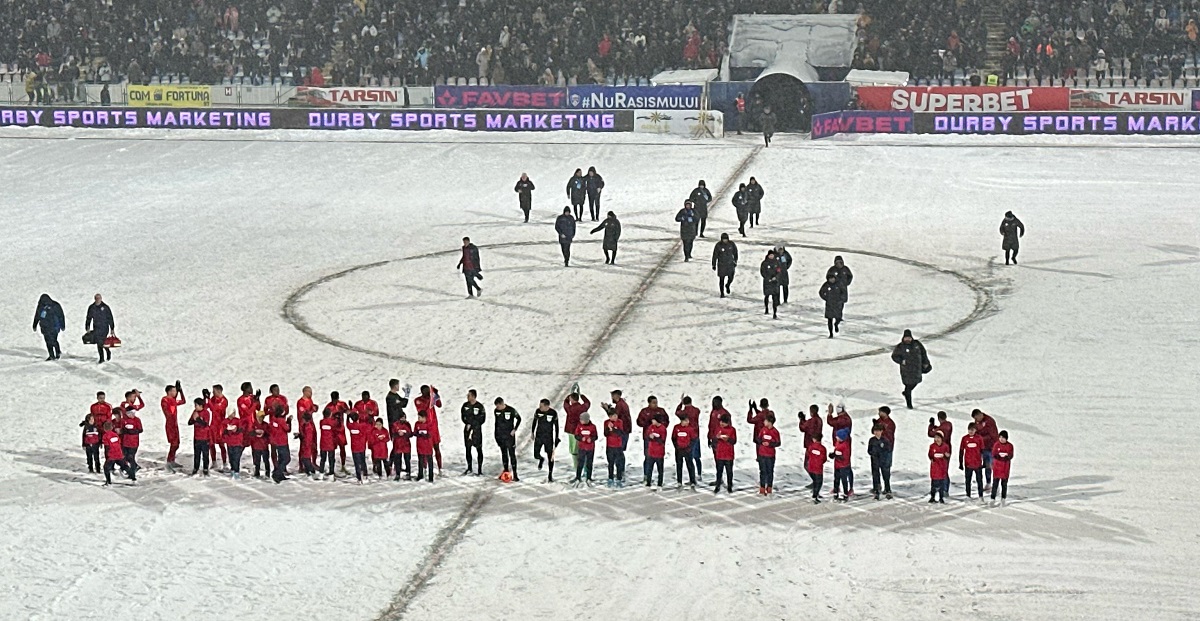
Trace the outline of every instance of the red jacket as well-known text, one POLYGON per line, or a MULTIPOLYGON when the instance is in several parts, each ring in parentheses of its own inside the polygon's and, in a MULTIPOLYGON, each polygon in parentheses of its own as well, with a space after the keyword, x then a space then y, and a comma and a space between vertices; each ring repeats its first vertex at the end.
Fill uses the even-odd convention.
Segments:
POLYGON ((895 433, 896 427, 894 419, 889 416, 886 419, 879 417, 873 420, 873 425, 878 424, 884 427, 882 436, 894 447, 895 445, 895 433))
POLYGON ((952 438, 953 424, 948 420, 936 425, 928 425, 927 434, 929 438, 933 439, 938 431, 942 432, 944 441, 948 444, 951 444, 952 438))
POLYGON ((604 433, 606 440, 606 448, 619 448, 622 446, 625 432, 622 424, 619 419, 615 420, 609 419, 604 422, 604 433))
POLYGON ((990 451, 998 438, 998 432, 994 419, 985 413, 976 424, 977 426, 976 433, 980 436, 983 441, 983 450, 990 451))
POLYGON ((672 428, 671 435, 675 447, 677 451, 689 451, 692 442, 698 438, 698 431, 694 424, 690 423, 686 425, 682 423, 678 423, 672 428))
POLYGON ((934 480, 949 479, 949 466, 951 453, 950 444, 944 444, 939 446, 936 442, 931 444, 928 452, 928 456, 930 460, 930 477, 934 480))
POLYGON ((379 410, 377 402, 373 400, 358 401, 352 411, 359 413, 359 421, 368 422, 373 424, 375 419, 379 417, 379 410))
POLYGON ((172 398, 168 396, 164 396, 160 402, 165 418, 166 424, 168 428, 178 428, 178 416, 177 411, 179 406, 184 404, 186 400, 179 398, 172 398))
POLYGON ((223 437, 223 441, 230 447, 240 447, 244 445, 245 434, 240 419, 236 418, 227 418, 221 431, 223 437))
POLYGON ((633 424, 630 410, 627 403, 624 399, 620 399, 613 404, 614 407, 618 413, 618 418, 622 423, 625 433, 632 433, 633 424))
POLYGON ((268 395, 263 402, 263 410, 266 414, 269 417, 274 415, 274 407, 279 406, 283 408, 283 414, 287 415, 290 411, 287 398, 282 395, 268 395))
POLYGON ((722 415, 729 415, 728 411, 723 408, 717 408, 710 413, 708 426, 706 436, 711 443, 715 435, 716 430, 720 427, 719 420, 722 415))
POLYGON ((756 454, 759 457, 765 457, 772 458, 776 456, 776 448, 781 445, 781 436, 778 428, 773 427, 769 429, 764 426, 759 429, 755 436, 756 454))
POLYGON ((580 423, 576 430, 577 450, 582 451, 594 451, 598 435, 597 429, 594 423, 580 423))
MULTIPOLYGON (((296 401, 297 415, 302 418, 305 413, 315 414, 318 412, 318 408, 311 398, 301 397, 296 401)), ((314 416, 314 421, 317 420, 314 416)))
POLYGON ((834 469, 849 468, 851 464, 851 459, 852 447, 849 440, 839 440, 834 442, 833 449, 834 469))
POLYGON ((660 407, 650 407, 648 406, 641 409, 637 417, 636 424, 643 429, 647 428, 655 419, 661 416, 666 416, 665 410, 660 407))
POLYGON ((289 442, 289 435, 291 431, 291 422, 284 416, 272 416, 270 419, 269 441, 271 446, 288 446, 289 442))
POLYGON ((348 422, 345 426, 349 433, 349 444, 353 453, 365 453, 368 440, 370 435, 371 425, 364 422, 348 422))
POLYGON ((255 412, 259 409, 257 398, 252 395, 242 395, 237 400, 237 407, 240 417, 244 422, 248 420, 253 421, 255 412))
POLYGON ((140 445, 140 435, 143 430, 142 422, 131 409, 122 419, 121 438, 122 446, 128 448, 138 448, 140 445))
POLYGON ((563 405, 563 410, 565 413, 563 428, 563 432, 573 436, 579 423, 579 415, 584 412, 590 410, 590 402, 585 396, 581 395, 579 403, 572 403, 569 398, 564 400, 563 405))
POLYGON ((299 425, 300 441, 299 454, 300 458, 316 459, 317 455, 317 432, 316 425, 310 421, 302 421, 299 425))
POLYGON ((209 398, 206 403, 206 407, 212 412, 214 424, 222 423, 227 416, 228 406, 228 399, 223 396, 215 396, 209 398))
POLYGON ((666 427, 660 423, 655 422, 646 427, 644 431, 644 437, 648 440, 647 451, 647 456, 653 459, 661 459, 665 457, 665 444, 668 437, 668 433, 666 427))
POLYGON ((124 456, 123 449, 121 445, 120 437, 115 432, 107 431, 103 433, 102 440, 105 447, 106 459, 111 460, 123 460, 124 456))
POLYGON ((746 423, 753 425, 753 437, 757 438, 760 430, 762 429, 765 419, 768 414, 773 414, 772 410, 766 409, 756 411, 752 409, 749 409, 747 414, 746 423))
POLYGON ((730 461, 734 459, 734 446, 737 440, 736 429, 731 425, 726 427, 718 427, 713 433, 712 441, 715 441, 715 460, 726 460, 730 461))
POLYGON ((206 409, 198 411, 194 411, 189 418, 188 424, 193 426, 194 441, 209 441, 211 437, 212 421, 212 413, 206 409))
POLYGON ((396 420, 391 427, 391 431, 393 442, 393 454, 407 454, 411 453, 411 438, 413 431, 410 423, 406 420, 396 420))
POLYGON ((1013 454, 1013 445, 1011 442, 1001 443, 997 442, 992 448, 993 460, 992 465, 993 475, 993 479, 1008 479, 1010 475, 1011 461, 1013 454))
POLYGON ((416 451, 419 456, 424 455, 433 455, 433 425, 427 420, 424 422, 418 421, 413 428, 413 432, 416 438, 416 451))
POLYGON ((677 417, 682 417, 683 413, 687 415, 690 424, 698 428, 700 424, 700 410, 693 405, 684 405, 681 403, 677 408, 675 413, 677 417))
POLYGON ((441 400, 435 388, 431 387, 431 397, 417 396, 414 402, 417 413, 425 412, 427 416, 427 421, 429 425, 429 434, 433 444, 440 444, 440 428, 437 413, 437 408, 442 406, 441 400))
POLYGON ((370 448, 373 459, 387 459, 389 454, 388 445, 390 434, 387 429, 381 428, 373 428, 371 433, 370 442, 370 448))
POLYGON ((84 426, 83 429, 81 442, 84 447, 97 445, 101 443, 103 432, 99 427, 93 426, 84 426))
POLYGON ((983 467, 982 451, 983 445, 982 439, 976 434, 969 434, 962 437, 960 444, 959 461, 960 468, 975 469, 983 467))
POLYGON ((90 406, 89 412, 93 415, 97 427, 102 428, 104 423, 110 421, 112 417, 112 407, 109 403, 96 402, 90 406))
POLYGON ((333 452, 338 445, 339 438, 337 421, 332 415, 321 419, 319 425, 319 450, 322 452, 333 452))
POLYGON ((268 449, 268 436, 270 429, 270 425, 265 421, 256 422, 253 426, 250 444, 252 451, 263 451, 268 449))
POLYGON ((817 442, 813 442, 807 446, 806 451, 805 465, 806 471, 811 474, 823 474, 824 469, 824 465, 827 460, 827 451, 823 444, 817 442))
POLYGON ((839 430, 843 429, 852 430, 852 420, 848 413, 842 412, 834 416, 826 415, 826 422, 830 427, 830 437, 834 438, 839 430))
POLYGON ((804 434, 803 441, 803 445, 807 447, 815 441, 814 436, 822 432, 823 424, 822 418, 818 415, 808 417, 799 423, 799 429, 804 434))

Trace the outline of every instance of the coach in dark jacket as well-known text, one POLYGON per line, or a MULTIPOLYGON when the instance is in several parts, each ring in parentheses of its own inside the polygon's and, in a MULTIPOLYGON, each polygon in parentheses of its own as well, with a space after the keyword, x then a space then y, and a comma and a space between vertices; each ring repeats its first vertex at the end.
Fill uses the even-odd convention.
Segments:
POLYGON ((111 359, 111 350, 105 346, 105 340, 115 329, 115 322, 111 309, 102 299, 98 292, 94 297, 94 303, 88 309, 85 325, 85 330, 90 331, 97 347, 100 364, 111 359))
POLYGON ((902 341, 893 349, 892 360, 900 366, 900 372, 904 388, 903 394, 905 398, 908 409, 913 409, 912 402, 912 391, 922 380, 924 374, 931 372, 931 366, 925 349, 919 341, 913 338, 911 331, 906 329, 903 334, 902 341))
POLYGON ((602 245, 606 260, 604 264, 609 265, 615 264, 615 259, 617 252, 619 239, 621 234, 621 225, 614 212, 609 211, 605 220, 600 223, 600 225, 590 231, 594 234, 602 230, 604 231, 604 236, 602 245))
POLYGON ((564 260, 564 266, 569 266, 571 244, 576 232, 575 220, 572 216, 571 211, 571 207, 564 207, 563 213, 556 219, 555 226, 564 260))
POLYGON ((698 233, 699 219, 690 200, 685 202, 683 207, 676 215, 675 220, 680 226, 680 237, 682 241, 685 262, 690 261, 693 245, 698 233))
POLYGON ((829 331, 829 338, 833 338, 834 333, 840 331, 840 326, 843 316, 843 310, 846 300, 846 291, 834 275, 829 275, 826 282, 822 286, 819 292, 821 299, 825 301, 825 315, 829 331))
POLYGON ((703 239, 708 215, 708 208, 712 201, 712 194, 707 188, 704 180, 700 180, 697 187, 693 190, 689 198, 695 209, 700 222, 699 231, 699 237, 703 239))
POLYGON ((583 207, 586 200, 587 192, 587 181, 583 175, 581 169, 576 169, 573 175, 566 184, 566 193, 574 210, 576 221, 582 221, 583 207))
POLYGON ((724 298, 731 293, 730 288, 735 275, 738 258, 738 250, 736 244, 730 239, 728 233, 721 233, 721 239, 715 245, 713 250, 712 267, 718 273, 720 297, 724 298))
POLYGON ((36 332, 40 327, 48 353, 47 361, 61 358, 61 351, 57 336, 65 330, 65 317, 61 305, 46 294, 42 294, 38 302, 33 322, 33 328, 36 332))
POLYGON ((588 172, 584 179, 586 183, 586 191, 588 200, 590 216, 592 221, 598 221, 601 207, 601 194, 604 187, 604 181, 601 175, 599 175, 594 167, 589 167, 588 172))
POLYGON ((1005 252, 1006 265, 1017 263, 1017 256, 1020 244, 1020 239, 1024 234, 1025 228, 1022 222, 1014 215, 1012 211, 1007 211, 998 230, 1003 237, 1002 248, 1005 252))

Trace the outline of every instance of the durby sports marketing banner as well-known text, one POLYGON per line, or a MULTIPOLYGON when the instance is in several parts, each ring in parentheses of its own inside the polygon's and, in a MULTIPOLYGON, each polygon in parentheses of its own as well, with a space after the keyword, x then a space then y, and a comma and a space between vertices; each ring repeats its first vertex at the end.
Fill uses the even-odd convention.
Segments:
POLYGON ((1064 111, 1069 109, 1070 94, 1068 89, 1053 87, 884 87, 864 86, 857 89, 860 108, 867 110, 904 110, 914 112, 1011 112, 1034 111, 1064 111))
POLYGON ((699 110, 703 88, 697 85, 683 85, 681 86, 629 86, 619 87, 597 86, 580 86, 568 88, 568 107, 575 109, 599 109, 604 110, 627 109, 660 110, 699 110))
POLYGON ((1186 90, 1113 89, 1071 89, 1070 94, 1070 105, 1072 110, 1103 110, 1182 111, 1190 109, 1191 94, 1186 90))
POLYGON ((913 126, 913 114, 905 111, 843 111, 814 115, 812 119, 811 139, 820 139, 844 133, 911 133, 913 126))
POLYGON ((437 108, 456 108, 537 109, 564 109, 568 107, 567 88, 527 86, 449 86, 441 85, 434 88, 434 100, 437 108))
POLYGON ((1134 113, 1130 112, 1090 113, 1080 112, 1061 112, 1036 114, 914 114, 914 132, 921 134, 1035 135, 1042 134, 1069 135, 1200 135, 1200 113, 1190 112, 1171 113, 1159 112, 1134 113))
POLYGON ((501 132, 531 131, 536 132, 569 131, 605 132, 631 132, 634 128, 634 111, 534 111, 522 110, 504 111, 390 110, 232 109, 209 109, 93 108, 11 108, 0 108, 0 126, 21 126, 115 128, 236 129, 364 129, 419 130, 447 129, 464 131, 501 132))

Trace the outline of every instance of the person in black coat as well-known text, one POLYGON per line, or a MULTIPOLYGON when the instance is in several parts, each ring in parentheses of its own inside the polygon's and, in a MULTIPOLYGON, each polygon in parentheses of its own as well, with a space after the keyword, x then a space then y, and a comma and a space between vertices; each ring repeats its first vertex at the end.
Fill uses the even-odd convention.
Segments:
POLYGON ((777 319, 777 311, 779 304, 779 276, 782 269, 773 250, 767 253, 766 257, 760 265, 760 274, 763 280, 764 306, 765 310, 764 314, 770 314, 777 319))
POLYGON ((1014 215, 1012 211, 1007 211, 998 230, 1003 238, 1002 248, 1005 252, 1006 265, 1013 264, 1017 264, 1017 256, 1020 244, 1019 239, 1024 236, 1025 228, 1022 222, 1014 215))
POLYGON ((827 275, 827 280, 822 286, 819 292, 821 299, 825 301, 825 312, 829 333, 829 338, 833 338, 835 332, 839 332, 843 314, 843 310, 846 300, 846 291, 834 275, 827 275))
POLYGON ((776 255, 780 263, 781 269, 780 277, 779 281, 782 294, 782 304, 788 303, 790 278, 789 277, 789 271, 793 261, 791 256, 784 246, 780 245, 775 248, 776 255))
POLYGON ((478 248, 471 242, 469 237, 464 237, 462 241, 461 256, 457 266, 463 273, 467 284, 468 297, 475 297, 476 293, 481 295, 482 291, 476 281, 478 279, 482 279, 480 258, 478 248))
POLYGON ((738 257, 738 249, 727 233, 722 233, 720 239, 714 247, 712 261, 712 269, 718 272, 720 297, 722 298, 731 293, 730 289, 734 278, 738 257))
POLYGON ((904 389, 903 393, 908 409, 913 409, 912 400, 912 390, 922 381, 923 375, 931 372, 931 366, 925 349, 921 343, 913 338, 911 330, 905 329, 902 339, 894 349, 892 355, 892 360, 900 366, 900 371, 904 389))
POLYGON ((746 236, 745 230, 745 226, 749 216, 749 197, 746 191, 746 184, 739 184, 739 189, 733 196, 731 202, 735 208, 739 224, 739 232, 743 237, 746 236))
POLYGON ((699 237, 703 239, 708 215, 708 208, 712 201, 712 194, 707 188, 704 180, 700 180, 697 187, 693 190, 689 198, 693 205, 699 218, 699 237))
POLYGON ((848 288, 852 282, 853 278, 853 274, 850 269, 845 265, 842 256, 835 256, 833 265, 827 270, 826 279, 832 276, 841 284, 846 293, 847 300, 848 298, 848 288))
POLYGON ((760 118, 761 125, 763 130, 764 142, 765 146, 769 147, 772 138, 776 131, 777 116, 768 105, 764 110, 760 118))
POLYGON ((748 209, 751 227, 758 225, 761 212, 762 202, 765 193, 762 187, 754 177, 750 177, 749 181, 746 186, 748 209))
POLYGON ((105 340, 115 329, 115 322, 111 309, 102 299, 98 292, 94 297, 94 303, 89 306, 85 323, 85 330, 90 331, 95 342, 99 356, 99 364, 111 359, 111 350, 105 346, 105 340))
POLYGON ((589 167, 588 172, 585 178, 587 195, 590 215, 592 221, 599 221, 601 193, 604 187, 604 180, 596 171, 595 167, 589 167))
POLYGON ((563 213, 556 219, 555 228, 557 234, 564 260, 564 266, 569 266, 571 250, 571 245, 576 232, 576 219, 572 218, 571 207, 564 207, 563 213))
POLYGON ((605 265, 614 265, 618 247, 618 243, 621 233, 621 225, 614 212, 609 211, 605 220, 600 223, 600 225, 590 231, 594 234, 602 230, 604 231, 604 236, 602 245, 606 260, 605 265))
POLYGON ((690 261, 694 241, 698 233, 699 219, 690 200, 685 202, 684 206, 677 214, 674 220, 680 224, 680 232, 685 260, 685 262, 690 261))
POLYGON ((528 224, 532 201, 532 197, 531 193, 536 189, 533 183, 528 177, 526 173, 522 173, 514 188, 519 197, 519 205, 524 214, 524 221, 528 224))
POLYGON ((58 335, 65 330, 65 317, 61 305, 47 294, 42 294, 37 305, 33 322, 33 330, 37 331, 40 327, 48 353, 47 361, 61 358, 61 350, 58 340, 58 335))
POLYGON ((576 221, 582 221, 583 209, 587 194, 587 181, 582 174, 582 170, 577 168, 568 182, 566 186, 566 192, 574 211, 576 221))

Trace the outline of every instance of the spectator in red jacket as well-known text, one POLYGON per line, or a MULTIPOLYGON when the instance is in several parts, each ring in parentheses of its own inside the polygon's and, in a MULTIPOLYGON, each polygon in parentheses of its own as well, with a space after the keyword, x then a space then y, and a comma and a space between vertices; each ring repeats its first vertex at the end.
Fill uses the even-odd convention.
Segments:
POLYGON ((967 435, 963 436, 960 443, 959 462, 959 470, 965 470, 966 491, 968 498, 972 498, 972 476, 977 483, 980 499, 983 498, 984 491, 982 454, 983 448, 983 441, 977 434, 977 424, 973 422, 968 425, 967 435))
POLYGON ((297 402, 297 410, 300 414, 299 430, 295 437, 299 440, 299 456, 302 472, 309 477, 316 478, 317 472, 315 465, 317 460, 317 428, 312 418, 316 406, 307 406, 302 409, 300 401, 297 402))
POLYGON ((224 422, 227 416, 228 406, 228 400, 223 393, 223 387, 219 384, 212 386, 212 391, 204 390, 205 405, 212 414, 210 445, 210 462, 215 465, 218 448, 220 453, 222 468, 227 467, 228 463, 227 445, 221 432, 224 426, 224 422))
POLYGON ((806 447, 813 442, 816 436, 822 434, 823 428, 823 422, 819 412, 819 406, 816 404, 811 404, 807 418, 803 412, 799 412, 799 429, 803 434, 803 446, 806 447))
POLYGON ((85 451, 89 473, 98 473, 102 471, 102 463, 100 457, 101 442, 103 431, 102 427, 97 426, 95 422, 95 415, 89 412, 79 426, 82 428, 81 446, 85 451))
MULTIPOLYGON (((779 431, 775 426, 776 420, 774 414, 768 411, 762 422, 761 426, 755 434, 756 454, 759 467, 759 495, 771 495, 773 491, 773 484, 776 453, 776 448, 781 445, 781 437, 779 431)), ((763 407, 766 408, 766 400, 763 398, 763 407)))
MULTIPOLYGON (((124 460, 127 466, 135 474, 140 468, 135 459, 140 446, 140 436, 143 431, 143 425, 141 420, 137 415, 137 411, 140 407, 131 407, 127 400, 119 431, 121 436, 121 442, 124 454, 124 460)), ((140 393, 137 397, 140 403, 140 393)))
POLYGON ((334 453, 340 439, 338 422, 333 414, 333 409, 326 407, 323 412, 319 427, 319 446, 320 460, 318 468, 326 478, 335 477, 334 469, 335 459, 334 453))
POLYGON ((123 452, 118 434, 114 432, 112 422, 104 423, 101 441, 105 447, 106 459, 104 466, 105 482, 104 486, 109 486, 111 482, 111 475, 115 467, 119 467, 124 474, 131 480, 136 480, 135 474, 128 469, 123 459, 123 452))
POLYGON ((575 477, 571 483, 578 484, 586 483, 590 487, 592 483, 592 473, 595 445, 598 438, 598 431, 595 425, 591 422, 589 414, 585 412, 580 415, 580 422, 576 429, 576 437, 578 452, 578 457, 575 477))
POLYGON ((992 482, 993 474, 992 470, 993 462, 992 450, 997 438, 997 424, 991 416, 978 409, 974 409, 971 415, 976 424, 976 432, 981 438, 983 442, 983 449, 982 453, 986 484, 984 491, 990 491, 992 482))
POLYGON ((417 480, 419 481, 426 477, 429 482, 433 482, 434 454, 435 449, 433 424, 429 421, 428 410, 418 410, 418 418, 413 430, 416 440, 416 448, 418 463, 418 473, 417 480))
POLYGON ((205 406, 205 399, 197 397, 194 401, 194 410, 186 424, 193 427, 194 441, 194 465, 192 473, 193 477, 200 471, 203 464, 203 476, 209 476, 210 458, 210 432, 212 425, 212 415, 205 406))
POLYGON ((714 449, 717 473, 717 478, 714 488, 714 493, 719 493, 722 482, 722 473, 725 473, 725 481, 728 494, 732 492, 732 469, 734 457, 734 446, 737 440, 736 429, 731 426, 731 417, 727 414, 723 414, 719 420, 719 425, 714 434, 713 439, 715 445, 714 449))
POLYGON ((697 478, 696 471, 695 454, 698 450, 699 442, 699 434, 692 417, 694 411, 695 416, 699 416, 699 410, 692 406, 691 410, 684 409, 679 411, 679 422, 672 428, 671 436, 675 451, 675 461, 677 477, 677 488, 681 488, 683 484, 683 471, 685 464, 688 474, 688 485, 694 492, 697 478))
POLYGON ((392 425, 391 431, 393 444, 392 455, 395 476, 394 480, 399 481, 401 472, 403 469, 405 480, 411 480, 411 454, 413 430, 404 412, 400 412, 399 417, 392 425))
POLYGON ((376 415, 370 438, 370 448, 373 464, 373 470, 377 478, 382 479, 385 473, 390 478, 392 474, 388 446, 390 435, 384 421, 376 415))
POLYGON ((265 471, 270 474, 269 442, 268 437, 270 426, 266 420, 265 414, 258 411, 255 415, 255 422, 252 427, 250 444, 255 471, 254 478, 261 478, 261 473, 265 471))
POLYGON ((574 391, 563 401, 563 409, 565 416, 563 427, 563 432, 568 436, 568 446, 573 462, 572 468, 577 467, 577 443, 575 437, 576 428, 579 422, 579 416, 590 409, 590 402, 586 396, 574 391))
POLYGON ((359 420, 357 413, 351 412, 349 416, 349 421, 345 426, 349 433, 349 443, 355 470, 355 476, 358 484, 362 484, 363 478, 368 472, 366 457, 367 445, 372 426, 359 420))
POLYGON ((229 452, 230 475, 233 480, 240 480, 240 469, 241 459, 244 449, 245 432, 241 419, 237 417, 227 417, 221 431, 229 452))
POLYGON ((834 486, 834 500, 843 502, 848 501, 852 491, 852 472, 851 463, 852 449, 848 430, 843 428, 836 431, 833 447, 834 475, 835 479, 834 486), (839 490, 844 493, 839 496, 839 490))
POLYGON ((165 418, 165 433, 169 448, 167 459, 167 469, 173 471, 181 467, 175 460, 180 441, 178 421, 178 407, 186 402, 180 385, 177 381, 176 384, 165 387, 165 394, 160 403, 165 418))
POLYGON ((947 420, 947 413, 940 410, 937 414, 936 424, 934 418, 930 418, 927 430, 927 434, 930 439, 934 438, 937 432, 942 432, 944 441, 948 444, 952 444, 952 440, 953 426, 951 422, 947 420))
POLYGON ((1001 497, 1002 503, 1007 497, 1007 491, 1010 474, 1011 462, 1013 455, 1013 445, 1008 440, 1008 431, 999 431, 996 442, 992 448, 994 475, 995 480, 991 492, 991 501, 996 501, 997 489, 1001 490, 1001 497))
POLYGON ((685 414, 692 427, 696 430, 696 434, 692 436, 691 457, 692 466, 695 470, 693 480, 701 477, 701 470, 700 466, 701 458, 701 439, 699 433, 700 410, 693 405, 691 397, 686 395, 682 397, 681 403, 677 406, 676 413, 682 423, 685 414))
MULTIPOLYGON (((626 434, 618 413, 615 408, 607 407, 608 418, 604 423, 604 434, 606 445, 606 455, 608 467, 608 473, 607 488, 623 488, 625 459, 623 446, 624 446, 626 434)), ((571 440, 572 446, 578 446, 572 431, 571 440)), ((579 421, 575 420, 574 430, 578 430, 579 421)), ((575 467, 578 471, 578 461, 575 467)))
POLYGON ((806 447, 805 468, 812 481, 812 495, 814 504, 821 503, 820 491, 823 485, 823 475, 824 465, 828 458, 826 449, 821 442, 823 437, 818 433, 813 436, 813 441, 806 447))
POLYGON ((274 466, 272 478, 277 484, 287 479, 289 474, 287 468, 290 462, 290 452, 289 439, 291 432, 292 417, 285 414, 286 410, 282 405, 275 405, 270 420, 269 436, 274 466))
POLYGON ((928 455, 930 462, 931 492, 929 503, 939 502, 945 504, 944 499, 949 487, 949 467, 951 452, 950 446, 944 442, 942 435, 938 432, 929 448, 928 455))
POLYGON ((645 486, 650 488, 654 470, 656 467, 658 474, 657 481, 657 486, 661 489, 663 482, 663 464, 665 456, 665 447, 668 437, 668 431, 665 425, 657 419, 644 428, 647 450, 647 456, 650 461, 650 474, 645 477, 645 486))

